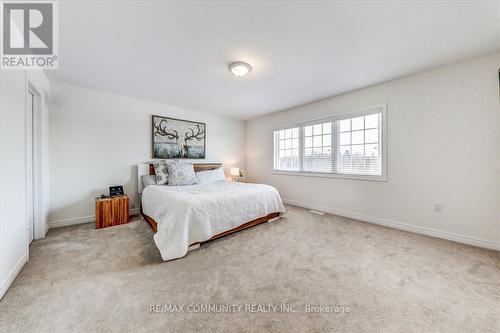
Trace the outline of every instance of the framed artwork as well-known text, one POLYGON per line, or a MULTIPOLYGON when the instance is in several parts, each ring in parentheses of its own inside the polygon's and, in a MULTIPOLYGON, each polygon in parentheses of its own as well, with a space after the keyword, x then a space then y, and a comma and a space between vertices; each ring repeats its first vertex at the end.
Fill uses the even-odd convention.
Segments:
POLYGON ((152 115, 152 136, 153 158, 170 159, 188 158, 189 159, 205 159, 206 139, 206 124, 204 123, 152 115))

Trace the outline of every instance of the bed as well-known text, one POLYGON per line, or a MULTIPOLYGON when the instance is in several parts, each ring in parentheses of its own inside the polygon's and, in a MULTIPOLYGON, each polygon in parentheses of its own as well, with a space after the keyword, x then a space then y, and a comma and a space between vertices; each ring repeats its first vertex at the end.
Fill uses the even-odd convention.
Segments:
MULTIPOLYGON (((154 175, 154 167, 150 164, 140 164, 138 168, 138 190, 141 195, 141 214, 145 220, 155 232, 153 239, 164 261, 180 258, 186 255, 189 249, 197 248, 201 244, 256 225, 278 218, 285 210, 277 190, 272 186, 261 184, 255 184, 227 181, 219 181, 208 184, 180 186, 150 185, 144 188, 142 182, 142 175, 154 175)), ((193 163, 196 172, 207 170, 211 170, 222 167, 222 163, 193 163)))

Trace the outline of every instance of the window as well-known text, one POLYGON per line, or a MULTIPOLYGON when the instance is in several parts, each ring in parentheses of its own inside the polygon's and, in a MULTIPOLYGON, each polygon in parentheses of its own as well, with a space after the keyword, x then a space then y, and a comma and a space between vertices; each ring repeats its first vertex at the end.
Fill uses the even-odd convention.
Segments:
POLYGON ((384 121, 386 108, 382 106, 354 113, 348 116, 341 116, 297 124, 291 127, 281 129, 274 131, 274 167, 275 171, 298 172, 305 174, 343 176, 385 180, 384 121))
POLYGON ((275 131, 275 164, 275 169, 282 170, 300 170, 299 142, 299 127, 294 127, 296 128, 291 128, 275 131))
POLYGON ((332 122, 326 122, 318 124, 305 126, 303 127, 304 135, 304 146, 303 169, 304 171, 323 172, 332 172, 332 122))
POLYGON ((381 113, 375 113, 375 114, 340 120, 338 134, 339 147, 337 151, 337 172, 341 174, 378 175, 382 175, 382 163, 381 156, 379 152, 380 141, 379 134, 381 113))

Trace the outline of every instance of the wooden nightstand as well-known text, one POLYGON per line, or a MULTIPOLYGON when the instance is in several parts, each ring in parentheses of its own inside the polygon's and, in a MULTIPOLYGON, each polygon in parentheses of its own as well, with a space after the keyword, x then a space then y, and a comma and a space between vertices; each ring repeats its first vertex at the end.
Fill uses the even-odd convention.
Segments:
POLYGON ((128 223, 129 219, 129 198, 125 195, 108 198, 104 198, 96 197, 95 203, 96 225, 96 229, 101 228, 117 225, 128 223))

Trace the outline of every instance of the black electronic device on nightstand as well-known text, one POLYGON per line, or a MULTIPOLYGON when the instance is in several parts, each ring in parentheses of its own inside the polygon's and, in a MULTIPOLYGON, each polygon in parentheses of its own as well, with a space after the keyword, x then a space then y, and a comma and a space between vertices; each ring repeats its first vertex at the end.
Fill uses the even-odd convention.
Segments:
POLYGON ((109 196, 112 197, 116 196, 120 196, 124 195, 123 186, 110 186, 109 189, 109 196))

